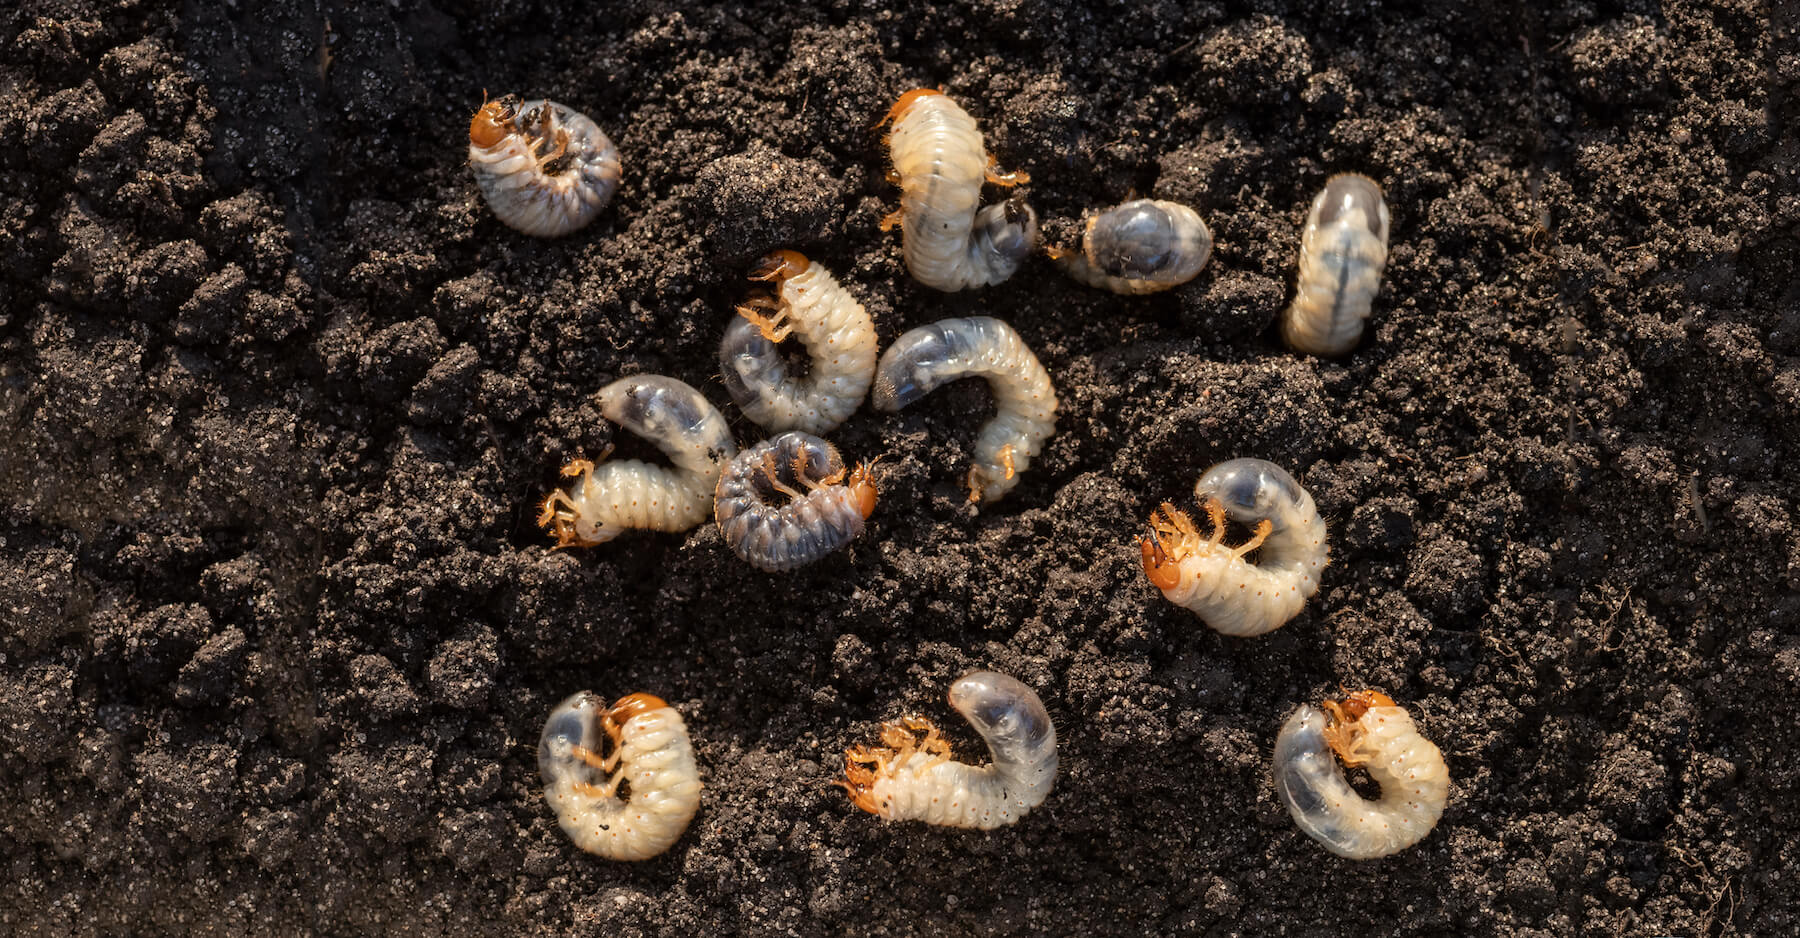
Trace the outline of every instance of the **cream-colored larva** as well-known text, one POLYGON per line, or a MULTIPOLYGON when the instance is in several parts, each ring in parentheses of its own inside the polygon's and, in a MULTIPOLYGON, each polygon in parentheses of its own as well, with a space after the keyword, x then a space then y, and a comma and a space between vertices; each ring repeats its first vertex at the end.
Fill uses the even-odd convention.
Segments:
POLYGON ((724 385, 746 416, 773 433, 792 429, 820 435, 838 427, 860 406, 874 377, 878 341, 868 312, 824 268, 795 251, 783 250, 767 255, 749 279, 775 283, 775 295, 752 297, 729 325, 721 343, 719 355, 724 385), (776 345, 792 333, 806 348, 811 363, 809 373, 802 377, 789 376, 787 360, 776 345))
POLYGON ((1420 841, 1434 828, 1444 811, 1450 776, 1439 748, 1419 734, 1410 716, 1385 694, 1370 690, 1353 694, 1340 702, 1324 701, 1325 712, 1303 704, 1285 723, 1275 744, 1273 773, 1277 789, 1299 827, 1333 853, 1353 860, 1389 856, 1420 841), (1366 801, 1350 786, 1332 753, 1347 766, 1364 768, 1381 789, 1380 800, 1366 801))
POLYGON ((509 95, 484 103, 471 120, 469 159, 481 192, 496 216, 509 227, 540 238, 564 236, 590 223, 610 201, 621 180, 620 155, 612 141, 587 116, 550 100, 521 101, 517 96, 509 95))
POLYGON ((846 789, 857 807, 890 820, 921 820, 929 824, 986 830, 1012 824, 1047 798, 1057 773, 1056 732, 1048 713, 1035 691, 1011 677, 986 670, 965 675, 950 688, 949 704, 966 718, 987 744, 993 763, 979 767, 952 760, 948 744, 928 720, 913 716, 883 725, 881 747, 856 746, 846 751, 845 778, 837 783, 846 789))
POLYGON ((878 493, 868 464, 849 471, 833 446, 820 438, 797 431, 785 433, 742 451, 719 477, 714 511, 724 539, 739 557, 762 570, 777 572, 804 566, 840 548, 862 533, 865 519, 874 510, 878 493))
POLYGON ((1202 537, 1186 514, 1165 503, 1151 516, 1149 537, 1140 540, 1143 567, 1149 579, 1170 601, 1198 613, 1211 628, 1223 634, 1242 637, 1262 634, 1286 624, 1319 588, 1319 576, 1329 561, 1326 527, 1309 495, 1285 470, 1265 460, 1240 457, 1209 468, 1196 485, 1195 494, 1208 513, 1212 527, 1211 537, 1202 537), (1226 518, 1256 526, 1252 540, 1234 549, 1223 545, 1226 518), (1253 565, 1243 557, 1260 546, 1260 561, 1253 565))
POLYGON ((1122 294, 1144 294, 1166 290, 1192 280, 1209 260, 1213 244, 1210 231, 1195 210, 1175 202, 1137 199, 1088 217, 1081 253, 1052 248, 1049 252, 1068 275, 1087 285, 1122 294))
POLYGON ((585 459, 574 460, 562 469, 563 476, 581 478, 569 491, 556 490, 544 502, 537 524, 551 529, 559 547, 592 546, 610 540, 626 529, 637 528, 681 532, 702 523, 712 512, 714 492, 721 471, 737 452, 724 416, 697 390, 678 380, 658 375, 640 375, 616 380, 597 394, 603 417, 650 441, 671 458, 674 468, 632 460, 595 463, 585 459))
POLYGON ((972 117, 946 95, 933 89, 917 89, 902 95, 883 121, 894 124, 887 140, 894 167, 893 179, 902 187, 901 208, 882 222, 883 231, 898 223, 903 227, 903 252, 910 273, 919 283, 949 292, 991 285, 1009 279, 1038 243, 1037 213, 1018 196, 978 209, 983 180, 1007 187, 1030 181, 1024 172, 1000 173, 972 117))
POLYGON ((1356 174, 1332 176, 1312 204, 1302 239, 1295 299, 1283 317, 1281 329, 1285 341, 1298 352, 1331 357, 1350 351, 1359 341, 1379 286, 1388 251, 1389 213, 1379 186, 1370 178, 1356 174))
POLYGON ((632 693, 606 708, 601 698, 585 690, 570 697, 551 712, 540 739, 539 762, 545 797, 565 833, 582 849, 612 860, 631 861, 647 859, 663 853, 679 838, 698 809, 702 784, 687 731, 680 714, 658 697, 632 693), (611 755, 600 755, 602 733, 610 741, 611 755), (627 799, 616 797, 621 781, 629 788, 627 799))
POLYGON ((873 402, 877 409, 894 413, 944 384, 967 376, 979 376, 988 379, 998 412, 982 427, 974 448, 974 462, 967 479, 971 501, 998 500, 1018 484, 1018 474, 1026 470, 1055 428, 1058 399, 1047 372, 1014 329, 1004 322, 990 317, 952 318, 916 328, 900 336, 883 354, 878 365, 873 402))

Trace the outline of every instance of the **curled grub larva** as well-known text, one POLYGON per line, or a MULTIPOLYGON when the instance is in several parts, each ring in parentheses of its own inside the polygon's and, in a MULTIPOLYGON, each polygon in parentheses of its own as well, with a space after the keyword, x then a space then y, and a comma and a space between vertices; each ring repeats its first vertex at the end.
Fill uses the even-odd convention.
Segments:
POLYGON ((784 571, 809 564, 849 543, 862 532, 865 518, 874 510, 878 493, 867 463, 849 472, 832 444, 806 433, 788 432, 742 451, 719 477, 714 511, 724 539, 739 557, 764 571, 784 571), (780 495, 788 500, 779 506, 771 500, 780 495))
POLYGON ((1012 489, 1054 430, 1058 401, 1047 372, 1011 326, 991 317, 952 318, 913 329, 899 337, 883 354, 877 368, 874 404, 880 410, 896 412, 946 383, 972 375, 988 379, 998 411, 982 428, 974 448, 974 464, 967 479, 971 501, 998 500, 1012 489))
POLYGON ((991 285, 1009 279, 1038 243, 1037 213, 1018 196, 978 209, 983 180, 1007 187, 1029 182, 1025 172, 1000 173, 972 117, 941 91, 920 88, 902 95, 883 121, 893 125, 887 140, 894 166, 891 178, 902 187, 901 208, 882 222, 883 231, 898 223, 903 228, 903 252, 910 273, 919 282, 945 292, 991 285))
POLYGON ((689 737, 680 714, 662 700, 649 694, 630 694, 607 708, 599 697, 585 690, 566 699, 551 712, 540 739, 539 766, 547 800, 564 832, 583 850, 614 860, 644 860, 663 853, 679 838, 698 809, 702 786, 689 737), (610 742, 610 755, 601 756, 602 733, 610 742), (629 788, 627 799, 616 797, 622 781, 629 788))
POLYGON ((1439 821, 1447 801, 1449 775, 1439 748, 1419 734, 1410 716, 1383 693, 1363 690, 1340 701, 1324 701, 1324 711, 1301 705, 1281 728, 1274 750, 1274 778, 1281 797, 1300 828, 1335 854, 1355 860, 1391 855, 1422 840, 1439 821), (1381 789, 1380 800, 1366 801, 1350 786, 1332 753, 1347 766, 1364 768, 1381 789))
POLYGON ((988 830, 1013 823, 1046 799, 1054 782, 1057 766, 1056 733, 1048 712, 1035 692, 1012 677, 982 670, 963 676, 949 690, 949 704, 966 718, 988 745, 992 764, 978 767, 951 760, 949 745, 927 719, 912 716, 883 725, 880 747, 857 746, 846 751, 845 778, 839 781, 857 807, 890 820, 921 820, 930 824, 988 830))
POLYGON ((1213 243, 1210 231, 1193 208, 1162 200, 1135 200, 1088 217, 1080 254, 1053 248, 1049 252, 1069 276, 1085 284, 1123 294, 1145 294, 1169 289, 1193 279, 1209 260, 1213 243))
POLYGON ((621 180, 620 155, 613 143, 587 116, 551 100, 521 101, 516 95, 486 101, 471 120, 469 159, 482 194, 496 216, 507 225, 526 234, 552 238, 568 234, 590 223, 610 201, 621 180))
POLYGON ((874 377, 877 340, 869 313, 825 269, 792 250, 782 250, 766 256, 749 279, 775 283, 775 295, 752 297, 726 330, 719 353, 724 385, 745 414, 771 432, 795 430, 818 434, 837 428, 860 406, 874 377), (790 377, 786 360, 776 344, 791 334, 799 338, 811 360, 810 372, 802 378, 790 377))
POLYGON ((1331 177, 1312 204, 1302 239, 1296 295, 1282 321, 1282 334, 1287 343, 1297 351, 1322 356, 1345 354, 1359 341, 1377 291, 1388 252, 1389 212, 1377 183, 1363 175, 1343 174, 1331 177))
POLYGON ((1140 540, 1143 566, 1149 579, 1170 601, 1198 613, 1212 629, 1229 636, 1254 636, 1276 629, 1293 617, 1319 588, 1319 575, 1329 562, 1325 523, 1319 518, 1312 498, 1284 469, 1264 460, 1240 457, 1209 468, 1196 485, 1196 496, 1210 516, 1212 534, 1202 538, 1189 517, 1166 502, 1151 516, 1149 537, 1140 540), (1256 526, 1252 540, 1233 549, 1223 544, 1226 518, 1256 526), (1243 557, 1260 546, 1260 562, 1251 565, 1243 557))
POLYGON ((626 529, 637 528, 680 532, 701 523, 711 511, 714 492, 721 470, 737 451, 724 417, 701 393, 683 382, 660 375, 640 375, 614 381, 597 394, 602 416, 655 444, 672 459, 674 468, 628 459, 597 464, 585 459, 574 460, 562 469, 563 476, 580 478, 570 490, 556 490, 544 502, 537 524, 551 529, 559 547, 592 546, 610 540, 626 529))

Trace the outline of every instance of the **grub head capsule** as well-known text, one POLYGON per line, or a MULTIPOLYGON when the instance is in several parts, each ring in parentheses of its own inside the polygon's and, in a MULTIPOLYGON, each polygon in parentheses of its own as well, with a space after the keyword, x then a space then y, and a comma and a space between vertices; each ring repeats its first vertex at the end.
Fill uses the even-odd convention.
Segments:
POLYGON ((1255 458, 1238 458, 1219 463, 1207 471, 1196 484, 1196 497, 1203 502, 1209 497, 1217 498, 1234 520, 1242 522, 1270 520, 1275 531, 1281 531, 1291 513, 1287 506, 1300 506, 1302 489, 1286 470, 1269 461, 1255 458))

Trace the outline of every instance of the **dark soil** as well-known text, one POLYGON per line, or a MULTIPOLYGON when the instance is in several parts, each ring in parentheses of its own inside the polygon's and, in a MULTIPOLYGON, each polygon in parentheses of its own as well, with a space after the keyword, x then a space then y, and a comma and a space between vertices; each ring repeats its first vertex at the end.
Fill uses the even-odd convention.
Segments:
POLYGON ((0 851, 0 931, 12 934, 1175 934, 1792 935, 1800 924, 1800 149, 1796 12, 1782 3, 1364 4, 930 0, 683 8, 654 1, 566 15, 518 2, 273 3, 23 0, 0 15, 0 851), (1014 322, 1050 369, 1064 401, 1059 433, 1008 500, 973 511, 959 487, 989 397, 978 382, 943 390, 898 416, 861 412, 834 439, 851 459, 886 454, 883 502, 855 548, 790 576, 762 575, 734 559, 713 526, 555 553, 533 516, 563 462, 609 443, 591 393, 620 374, 662 372, 696 384, 737 419, 715 378, 714 347, 757 255, 780 246, 807 252, 867 302, 883 339, 944 316, 990 313, 1014 322), (1139 300, 1078 287, 1041 259, 996 289, 946 296, 912 283, 877 219, 895 203, 876 120, 907 87, 941 84, 968 107, 1060 240, 1086 211, 1144 194, 1193 204, 1218 237, 1214 262, 1185 289, 1139 300), (1334 559, 1321 592, 1295 622, 1255 641, 1221 638, 1147 585, 1133 541, 1148 514, 1216 461, 1243 454, 1291 467, 1332 524, 1334 559), (1062 734, 1062 772, 1051 800, 1014 828, 989 834, 880 822, 830 786, 843 750, 905 710, 936 717, 970 756, 977 741, 942 703, 949 682, 975 666, 1004 670, 1039 688, 1062 734), (1285 714, 1342 686, 1390 692, 1443 748, 1455 781, 1444 821, 1421 845, 1382 862, 1339 861, 1295 829, 1268 781, 1272 739, 1285 714), (708 786, 701 812, 674 850, 642 865, 598 861, 566 841, 539 796, 533 747, 550 706, 580 688, 663 695, 686 714, 708 786), (596 225, 561 242, 525 238, 492 218, 465 167, 468 118, 486 92, 555 97, 590 114, 622 147, 625 185, 596 225), (1394 248, 1369 336, 1341 362, 1292 355, 1276 339, 1307 203, 1329 174, 1348 169, 1380 179, 1393 209, 1394 248))

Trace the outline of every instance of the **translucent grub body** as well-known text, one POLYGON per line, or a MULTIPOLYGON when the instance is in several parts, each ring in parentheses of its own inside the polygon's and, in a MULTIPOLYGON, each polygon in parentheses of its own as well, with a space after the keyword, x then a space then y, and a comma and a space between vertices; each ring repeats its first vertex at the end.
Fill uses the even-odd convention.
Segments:
POLYGON ((612 860, 631 861, 648 859, 666 851, 685 830, 698 808, 702 786, 686 727, 679 713, 659 698, 646 694, 630 694, 607 708, 599 697, 585 690, 566 699, 550 713, 539 742, 539 765, 546 799, 566 835, 581 849, 612 860), (610 742, 610 755, 601 755, 602 736, 610 742), (617 796, 622 781, 630 788, 627 799, 617 796))
POLYGON ((1282 318, 1281 329, 1284 340, 1297 351, 1321 357, 1347 354, 1360 340, 1387 260, 1390 216, 1379 186, 1366 175, 1342 174, 1331 177, 1313 202, 1302 237, 1295 298, 1282 318))
POLYGON ((1015 679, 995 672, 977 671, 960 678, 949 691, 949 704, 965 717, 988 745, 992 763, 979 767, 952 760, 948 744, 929 721, 915 716, 882 725, 881 747, 856 746, 846 752, 845 778, 839 782, 857 807, 890 820, 920 820, 930 824, 987 830, 1011 824, 1048 798, 1057 770, 1056 735, 1050 716, 1035 692, 1015 679))
POLYGON ((904 332, 883 354, 878 365, 873 402, 877 409, 895 413, 946 383, 969 376, 987 378, 998 412, 982 426, 974 448, 974 463, 967 478, 971 502, 998 500, 1018 484, 1018 475, 1027 469, 1054 431, 1058 400, 1047 372, 1015 330, 1005 322, 989 317, 946 319, 904 332))
POLYGON ((842 424, 862 403, 873 380, 877 356, 877 341, 873 323, 863 306, 822 267, 796 252, 784 250, 766 256, 749 279, 774 283, 774 295, 753 297, 726 329, 719 355, 724 385, 745 415, 771 432, 797 430, 814 434, 827 433, 842 424), (778 344, 790 335, 797 337, 807 351, 811 369, 803 376, 792 375, 778 344))
POLYGON ((560 237, 589 224, 611 200, 621 180, 620 154, 610 139, 586 115, 550 100, 521 101, 517 96, 509 95, 485 102, 471 120, 469 159, 483 197, 500 221, 521 232, 538 237, 560 237))
POLYGON ((737 451, 723 415, 697 390, 678 380, 658 375, 640 375, 616 380, 597 393, 603 417, 652 442, 671 459, 672 467, 631 460, 604 461, 574 460, 563 468, 562 475, 579 479, 569 490, 556 490, 544 502, 537 524, 550 529, 559 547, 593 546, 610 540, 626 529, 648 529, 673 532, 684 531, 703 522, 712 513, 714 492, 720 473, 737 451))
POLYGON ((848 471, 834 446, 808 433, 788 432, 742 451, 719 478, 715 503, 716 517, 725 541, 740 558, 764 571, 779 572, 807 565, 844 546, 863 532, 864 520, 874 509, 878 493, 867 464, 848 471))
POLYGON ((1437 825, 1448 799, 1449 773, 1439 748, 1419 734, 1409 714, 1383 693, 1365 690, 1340 701, 1325 701, 1323 711, 1304 704, 1286 721, 1278 736, 1273 757, 1275 786, 1299 828, 1335 854, 1354 860, 1388 856, 1419 842, 1437 825), (1345 765, 1364 768, 1382 791, 1378 801, 1365 800, 1347 782, 1339 760, 1345 765))
POLYGON ((1263 459, 1237 458, 1213 466, 1197 482, 1195 493, 1210 518, 1212 534, 1202 537, 1189 517, 1166 502, 1151 516, 1149 535, 1139 541, 1146 576, 1167 599, 1200 615, 1211 628, 1223 634, 1244 637, 1262 634, 1286 624, 1319 589, 1319 576, 1330 560, 1326 528, 1310 495, 1285 470, 1263 459), (1235 548, 1223 545, 1226 518, 1255 527, 1251 540, 1235 548), (1245 556, 1260 547, 1260 560, 1252 565, 1245 556))
POLYGON ((1069 276, 1085 284, 1120 294, 1139 295, 1166 290, 1192 280, 1210 259, 1213 243, 1211 232, 1193 209, 1175 202, 1141 199, 1122 204, 1088 217, 1080 253, 1053 248, 1049 252, 1069 276))
POLYGON ((1010 278, 1038 243, 1037 213, 1019 196, 984 207, 979 206, 983 181, 1009 187, 1030 182, 1024 172, 1001 173, 985 148, 980 131, 971 116, 945 94, 931 89, 919 89, 903 94, 884 119, 893 125, 887 139, 893 164, 892 180, 902 186, 901 208, 882 222, 884 231, 899 223, 903 230, 903 253, 911 276, 927 286, 949 292, 992 285, 1010 278))

